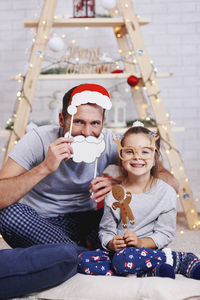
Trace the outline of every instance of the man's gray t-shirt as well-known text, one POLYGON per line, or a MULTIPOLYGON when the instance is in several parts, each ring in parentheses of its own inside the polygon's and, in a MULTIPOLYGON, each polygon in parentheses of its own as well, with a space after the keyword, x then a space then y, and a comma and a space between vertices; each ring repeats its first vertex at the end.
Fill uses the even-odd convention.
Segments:
MULTIPOLYGON (((20 202, 28 205, 35 209, 40 214, 45 217, 52 217, 71 212, 79 212, 97 209, 94 200, 90 199, 89 187, 90 183, 93 179, 94 175, 95 162, 91 163, 76 163, 70 159, 65 162, 62 161, 58 169, 53 173, 49 175, 38 183, 33 189, 22 198, 20 202)), ((49 147, 49 145, 62 135, 62 129, 55 125, 48 125, 35 128, 26 134, 17 144, 9 155, 12 159, 27 170, 29 170, 41 163, 44 159, 49 147)), ((103 129, 105 144, 105 150, 98 159, 97 168, 97 176, 100 176, 106 167, 111 164, 116 164, 118 156, 117 151, 117 147, 113 140, 113 135, 109 130, 103 129)))

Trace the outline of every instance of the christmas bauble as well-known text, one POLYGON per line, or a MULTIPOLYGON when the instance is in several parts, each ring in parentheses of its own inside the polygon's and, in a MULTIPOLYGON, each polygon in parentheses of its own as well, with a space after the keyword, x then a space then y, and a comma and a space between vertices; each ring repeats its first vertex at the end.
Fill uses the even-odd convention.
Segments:
POLYGON ((59 51, 63 50, 64 46, 64 42, 62 38, 58 37, 53 37, 49 40, 48 44, 49 48, 53 51, 55 52, 59 52, 59 51))
POLYGON ((139 81, 139 78, 135 77, 137 76, 132 75, 128 77, 127 82, 131 87, 133 87, 137 85, 139 81))
POLYGON ((102 5, 104 9, 110 10, 114 8, 115 8, 116 4, 116 0, 101 0, 101 5, 102 5))

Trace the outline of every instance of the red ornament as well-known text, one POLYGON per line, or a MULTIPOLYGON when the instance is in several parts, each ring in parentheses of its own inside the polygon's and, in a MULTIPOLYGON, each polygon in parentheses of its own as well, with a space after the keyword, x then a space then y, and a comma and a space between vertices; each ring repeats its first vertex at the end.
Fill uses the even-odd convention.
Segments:
POLYGON ((132 75, 128 77, 127 82, 131 87, 135 87, 138 83, 139 82, 139 78, 133 75, 132 75))

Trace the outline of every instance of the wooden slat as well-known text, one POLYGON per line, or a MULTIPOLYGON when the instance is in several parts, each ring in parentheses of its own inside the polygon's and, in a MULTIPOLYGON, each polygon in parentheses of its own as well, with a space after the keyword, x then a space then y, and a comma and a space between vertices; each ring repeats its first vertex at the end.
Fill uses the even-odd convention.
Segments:
MULTIPOLYGON (((102 74, 96 73, 91 73, 83 74, 79 73, 71 74, 40 74, 38 78, 38 79, 43 80, 69 80, 88 79, 121 79, 125 78, 127 79, 130 75, 134 75, 140 77, 140 75, 136 73, 132 72, 128 73, 127 72, 123 73, 100 73, 102 74)), ((159 78, 164 78, 169 77, 173 75, 172 73, 157 73, 156 77, 159 78)), ((22 80, 22 79, 21 75, 11 76, 10 80, 22 80)))
POLYGON ((0 137, 8 137, 10 134, 10 130, 0 130, 0 137))
MULTIPOLYGON (((115 17, 117 18, 58 18, 54 19, 52 26, 53 27, 82 27, 86 26, 91 27, 108 27, 123 26, 124 22, 123 18, 119 17, 115 17)), ((24 26, 30 28, 34 27, 38 27, 39 21, 38 19, 25 19, 24 24, 24 26)), ((139 22, 140 26, 145 25, 150 23, 150 19, 140 19, 139 22)))

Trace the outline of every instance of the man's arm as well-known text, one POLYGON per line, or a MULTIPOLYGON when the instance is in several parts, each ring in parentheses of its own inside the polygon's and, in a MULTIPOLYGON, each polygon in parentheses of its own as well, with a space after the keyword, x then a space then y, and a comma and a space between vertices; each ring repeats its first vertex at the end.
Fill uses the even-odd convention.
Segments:
POLYGON ((9 158, 3 168, 0 172, 0 210, 18 201, 27 193, 38 183, 44 178, 48 175, 56 171, 59 166, 61 161, 69 159, 73 151, 70 144, 73 140, 72 138, 60 138, 50 145, 44 161, 37 166, 28 171, 13 160, 14 159, 9 158))
POLYGON ((48 175, 48 170, 41 164, 35 167, 28 171, 22 167, 9 157, 3 169, 0 172, 0 210, 18 201, 36 185, 41 180, 48 175))

